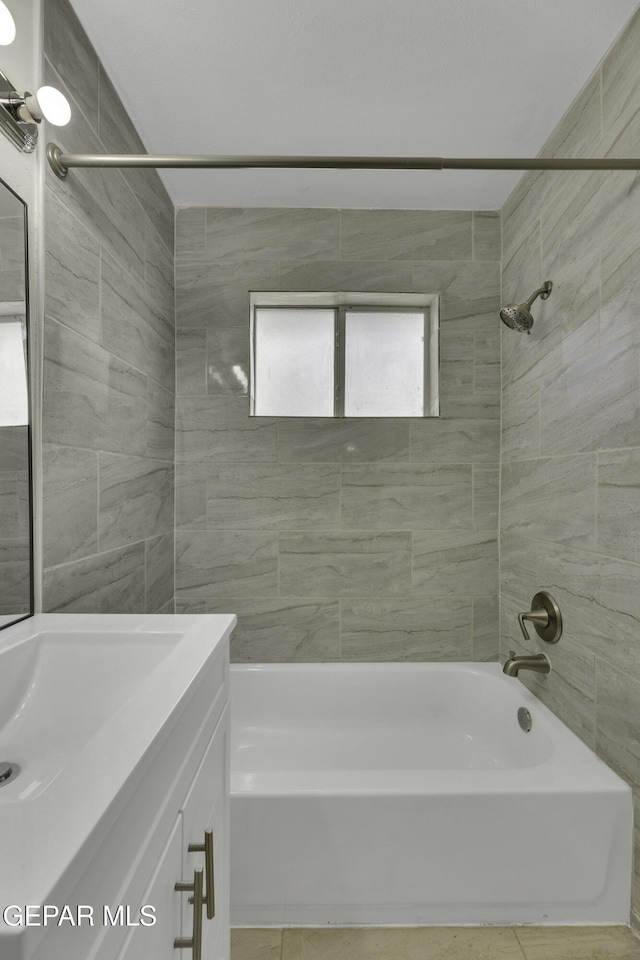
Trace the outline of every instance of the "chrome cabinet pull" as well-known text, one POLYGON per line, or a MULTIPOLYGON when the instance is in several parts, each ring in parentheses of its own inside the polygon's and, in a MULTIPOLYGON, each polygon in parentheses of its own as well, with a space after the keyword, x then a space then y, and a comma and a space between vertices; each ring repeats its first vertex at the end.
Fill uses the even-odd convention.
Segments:
POLYGON ((200 844, 188 844, 188 852, 204 852, 205 858, 206 889, 205 894, 206 911, 207 919, 213 919, 215 916, 215 891, 214 868, 214 843, 212 830, 206 830, 204 834, 204 843, 200 844))
POLYGON ((191 938, 175 938, 174 943, 174 949, 192 949, 192 960, 202 960, 202 909, 204 904, 203 889, 203 870, 197 867, 194 871, 194 879, 192 883, 184 882, 176 882, 174 890, 179 891, 193 891, 193 897, 189 899, 193 904, 193 930, 191 938))

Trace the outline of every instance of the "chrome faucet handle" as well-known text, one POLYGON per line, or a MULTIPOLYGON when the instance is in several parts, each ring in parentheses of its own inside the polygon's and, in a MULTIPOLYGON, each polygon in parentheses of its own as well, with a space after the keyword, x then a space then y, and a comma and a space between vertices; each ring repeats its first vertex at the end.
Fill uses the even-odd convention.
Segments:
POLYGON ((557 643, 562 633, 562 618, 560 610, 554 598, 544 590, 534 594, 532 601, 532 610, 518 614, 518 620, 525 642, 529 642, 530 638, 525 623, 525 619, 532 622, 538 635, 547 643, 557 643))
POLYGON ((549 615, 545 609, 541 608, 518 614, 518 621, 525 641, 531 640, 524 622, 526 620, 533 622, 536 627, 539 625, 543 628, 547 628, 549 621, 549 615))

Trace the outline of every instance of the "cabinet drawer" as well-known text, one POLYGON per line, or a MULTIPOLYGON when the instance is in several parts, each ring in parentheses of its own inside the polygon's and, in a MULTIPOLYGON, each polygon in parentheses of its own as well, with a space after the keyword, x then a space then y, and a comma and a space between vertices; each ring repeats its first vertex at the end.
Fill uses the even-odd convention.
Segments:
POLYGON ((179 960, 181 952, 174 950, 174 938, 181 936, 181 895, 175 891, 175 885, 180 876, 182 861, 182 822, 179 816, 141 903, 155 907, 156 924, 150 927, 139 926, 130 931, 117 960, 179 960))
MULTIPOLYGON (((214 866, 216 910, 214 919, 204 919, 203 932, 203 960, 228 960, 229 918, 228 898, 229 882, 229 859, 228 852, 230 783, 229 766, 229 705, 227 704, 197 772, 183 806, 183 845, 182 876, 184 880, 192 878, 195 867, 205 867, 204 852, 188 852, 189 844, 203 844, 205 830, 212 829, 214 844, 214 866)), ((183 928, 188 929, 191 910, 186 897, 183 897, 182 915, 183 928)))

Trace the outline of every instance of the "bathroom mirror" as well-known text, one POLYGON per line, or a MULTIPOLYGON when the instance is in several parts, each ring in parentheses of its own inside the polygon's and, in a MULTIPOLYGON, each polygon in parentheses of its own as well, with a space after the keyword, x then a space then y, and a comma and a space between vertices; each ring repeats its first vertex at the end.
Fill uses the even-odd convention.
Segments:
POLYGON ((28 313, 28 282, 26 204, 0 179, 0 629, 33 613, 32 491, 28 313))

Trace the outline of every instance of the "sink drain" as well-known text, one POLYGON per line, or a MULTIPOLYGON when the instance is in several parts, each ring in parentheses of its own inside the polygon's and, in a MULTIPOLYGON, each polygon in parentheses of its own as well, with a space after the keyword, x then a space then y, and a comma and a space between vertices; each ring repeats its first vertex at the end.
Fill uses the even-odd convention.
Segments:
POLYGON ((20 771, 20 767, 16 763, 10 762, 0 762, 0 787, 7 784, 16 778, 20 771))

